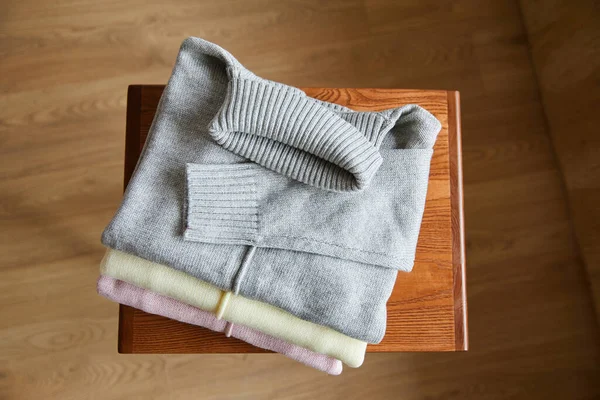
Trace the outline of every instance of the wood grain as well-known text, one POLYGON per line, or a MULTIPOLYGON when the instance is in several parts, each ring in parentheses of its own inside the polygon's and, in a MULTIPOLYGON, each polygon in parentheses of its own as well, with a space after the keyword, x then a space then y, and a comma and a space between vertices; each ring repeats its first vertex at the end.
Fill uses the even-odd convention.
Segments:
POLYGON ((460 92, 447 92, 448 100, 448 130, 449 152, 449 165, 451 200, 452 238, 453 288, 454 299, 455 339, 456 350, 468 350, 467 308, 465 239, 464 222, 464 207, 462 157, 461 123, 460 114, 460 92))
MULTIPOLYGON (((0 400, 43 400, 332 399, 472 400, 527 399, 588 400, 600 397, 600 334, 580 252, 576 243, 560 166, 556 160, 534 66, 539 54, 571 69, 550 82, 586 82, 584 95, 593 93, 593 83, 580 78, 596 64, 588 56, 595 47, 578 45, 598 26, 589 23, 595 14, 542 26, 536 38, 572 30, 580 35, 562 34, 566 48, 553 56, 554 44, 540 47, 546 51, 531 57, 528 32, 518 0, 308 0, 286 1, 252 0, 174 0, 168 3, 131 0, 93 2, 89 0, 9 0, 0 2, 0 320, 0 400), (104 249, 98 238, 122 199, 127 86, 132 83, 164 83, 168 80, 181 41, 190 34, 221 44, 257 75, 298 87, 368 87, 460 90, 469 314, 469 351, 457 353, 369 353, 361 369, 346 368, 341 376, 332 378, 276 354, 232 354, 122 355, 117 353, 117 305, 95 294, 95 282, 104 249)), ((544 19, 556 11, 570 19, 586 3, 574 2, 565 10, 540 3, 530 9, 544 19)), ((587 170, 580 154, 592 156, 600 147, 586 135, 569 164, 587 170)), ((583 189, 578 201, 593 211, 593 197, 586 203, 583 189)), ((586 110, 578 120, 594 121, 586 110)))
POLYGON ((600 103, 600 12, 599 2, 592 0, 584 0, 574 3, 564 0, 553 0, 542 2, 538 0, 520 0, 531 49, 531 53, 545 110, 545 115, 569 198, 569 205, 579 249, 586 268, 594 299, 597 318, 600 322, 600 127, 600 114, 598 110, 600 103))
MULTIPOLYGON (((450 184, 461 185, 460 167, 459 114, 458 96, 457 92, 384 89, 357 89, 303 88, 308 95, 318 99, 333 102, 358 110, 381 110, 406 104, 420 104, 434 114, 443 124, 435 146, 428 192, 414 268, 412 273, 400 273, 388 305, 388 323, 385 339, 378 345, 369 345, 368 352, 466 350, 466 293, 463 281, 464 265, 464 230, 462 220, 462 189, 450 184), (449 112, 452 112, 453 126, 449 127, 449 112), (450 153, 450 142, 454 148, 450 153)), ((121 352, 146 353, 200 353, 265 352, 238 340, 232 341, 220 333, 170 320, 122 305, 119 320, 119 348, 121 352)), ((143 86, 129 86, 125 167, 126 184, 138 160, 164 87, 155 85, 143 86)))

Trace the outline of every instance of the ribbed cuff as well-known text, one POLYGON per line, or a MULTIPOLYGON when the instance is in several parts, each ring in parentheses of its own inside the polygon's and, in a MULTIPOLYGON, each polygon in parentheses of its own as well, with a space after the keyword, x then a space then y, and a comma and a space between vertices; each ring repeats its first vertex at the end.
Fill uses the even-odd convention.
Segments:
POLYGON ((258 202, 256 192, 256 177, 259 167, 252 164, 187 164, 187 191, 185 212, 186 224, 184 235, 185 240, 201 240, 205 242, 239 244, 254 244, 258 234, 259 223, 258 202))
POLYGON ((374 176, 382 161, 379 151, 357 128, 298 89, 269 81, 232 78, 229 83, 228 93, 220 110, 211 123, 209 131, 215 141, 223 147, 245 158, 288 177, 323 189, 335 191, 355 191, 364 189, 374 176))

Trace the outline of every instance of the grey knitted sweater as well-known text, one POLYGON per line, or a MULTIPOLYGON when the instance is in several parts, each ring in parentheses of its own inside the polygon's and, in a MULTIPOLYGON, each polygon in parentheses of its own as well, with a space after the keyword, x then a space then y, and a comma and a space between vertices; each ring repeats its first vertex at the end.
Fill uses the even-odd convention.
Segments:
POLYGON ((381 112, 358 112, 333 104, 314 100, 295 88, 256 77, 221 47, 197 38, 189 38, 183 43, 172 75, 164 92, 143 151, 120 208, 101 238, 106 246, 176 268, 224 289, 277 306, 307 320, 324 325, 358 339, 377 344, 385 333, 386 305, 399 270, 411 271, 426 195, 431 154, 441 124, 428 112, 414 104, 381 112))

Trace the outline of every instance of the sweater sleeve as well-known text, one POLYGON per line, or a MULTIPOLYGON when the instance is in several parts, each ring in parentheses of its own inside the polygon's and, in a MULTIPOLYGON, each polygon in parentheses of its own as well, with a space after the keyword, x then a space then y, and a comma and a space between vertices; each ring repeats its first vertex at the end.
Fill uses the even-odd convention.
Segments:
MULTIPOLYGON (((441 126, 438 120, 421 107, 412 105, 387 112, 386 118, 393 117, 391 133, 377 138, 383 162, 369 186, 358 192, 333 192, 305 184, 252 162, 233 164, 186 164, 187 189, 184 215, 185 219, 184 240, 222 244, 241 244, 308 252, 406 271, 412 268, 420 226, 425 204, 432 148, 441 126)), ((344 117, 351 125, 361 127, 362 122, 370 113, 349 113, 344 117)), ((379 135, 367 130, 366 135, 379 135)))

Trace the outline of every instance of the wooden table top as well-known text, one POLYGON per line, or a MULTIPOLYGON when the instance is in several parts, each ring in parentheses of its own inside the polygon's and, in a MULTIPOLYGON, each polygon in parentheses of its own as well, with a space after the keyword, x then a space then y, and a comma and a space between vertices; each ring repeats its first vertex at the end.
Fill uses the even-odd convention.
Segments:
MULTIPOLYGON (((393 292, 387 306, 388 314, 386 336, 379 345, 368 345, 367 352, 432 351, 460 351, 468 349, 465 266, 459 94, 453 91, 382 89, 357 89, 303 88, 308 95, 318 99, 337 103, 356 110, 380 110, 413 103, 423 106, 441 121, 442 128, 434 148, 425 210, 418 243, 415 266, 411 273, 399 273, 393 292)), ((120 304, 118 349, 120 353, 262 353, 269 352, 234 338, 227 338, 221 333, 146 313, 120 304)), ((160 85, 132 85, 128 89, 125 164, 125 187, 131 177, 147 135, 164 87, 160 85)))

